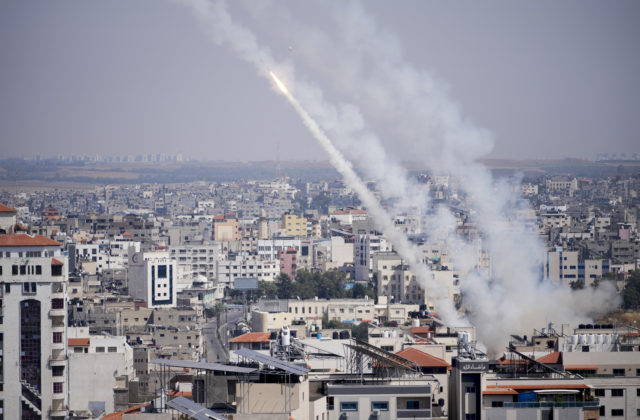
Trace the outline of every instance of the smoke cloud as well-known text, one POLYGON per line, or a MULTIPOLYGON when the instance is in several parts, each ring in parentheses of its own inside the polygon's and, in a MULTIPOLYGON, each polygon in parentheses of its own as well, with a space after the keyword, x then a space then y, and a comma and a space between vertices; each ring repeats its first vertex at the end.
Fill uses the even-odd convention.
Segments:
POLYGON ((295 40, 296 68, 319 74, 345 101, 327 101, 323 91, 295 73, 292 58, 278 62, 269 50, 259 45, 253 32, 233 21, 224 3, 201 0, 181 0, 194 10, 215 43, 227 47, 255 67, 260 75, 267 78, 270 69, 284 80, 291 92, 292 104, 314 136, 323 146, 349 186, 355 190, 385 234, 427 287, 430 297, 437 299, 438 310, 447 322, 458 323, 443 285, 434 284, 417 249, 393 227, 389 216, 366 188, 343 155, 360 164, 365 176, 377 181, 383 197, 396 203, 396 210, 416 208, 425 216, 424 229, 432 241, 445 241, 456 269, 465 273, 461 286, 465 305, 479 338, 493 354, 503 349, 510 333, 526 333, 549 322, 576 323, 616 305, 616 291, 607 287, 572 292, 566 287, 543 281, 540 270, 546 250, 524 215, 528 205, 508 182, 494 179, 490 171, 479 162, 494 147, 491 134, 468 120, 449 96, 446 85, 427 72, 415 68, 405 59, 398 39, 380 27, 358 2, 332 3, 332 33, 293 17, 278 2, 257 9, 252 2, 245 3, 255 24, 272 37, 295 40), (482 239, 469 241, 457 236, 458 220, 446 205, 426 214, 430 202, 429 193, 409 175, 397 156, 385 149, 377 136, 366 127, 365 119, 382 125, 384 134, 393 137, 395 145, 426 165, 433 174, 448 175, 461 200, 471 210, 468 220, 474 224, 482 239), (483 250, 490 256, 490 270, 479 268, 478 261, 483 250), (268 26, 259 25, 267 20, 268 26))

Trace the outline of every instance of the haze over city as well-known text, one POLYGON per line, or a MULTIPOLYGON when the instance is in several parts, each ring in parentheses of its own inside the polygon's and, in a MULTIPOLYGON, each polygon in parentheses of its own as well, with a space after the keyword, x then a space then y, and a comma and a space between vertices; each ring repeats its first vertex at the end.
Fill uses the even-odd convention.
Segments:
MULTIPOLYGON (((206 160, 321 160, 326 158, 284 101, 252 69, 226 50, 210 43, 203 28, 178 1, 102 2, 4 1, 0 6, 0 53, 4 60, 0 72, 0 136, 3 144, 2 157, 68 154, 126 155, 147 153, 151 149, 206 160)), ((464 119, 489 132, 495 146, 481 157, 518 159, 579 157, 592 158, 601 153, 636 153, 640 123, 640 59, 638 51, 640 5, 636 2, 545 2, 517 3, 502 1, 474 4, 375 1, 362 4, 362 11, 373 18, 389 49, 418 70, 432 75, 452 104, 457 104, 464 119)), ((354 3, 234 2, 229 6, 237 22, 250 28, 278 60, 294 64, 298 76, 322 88, 328 100, 364 105, 346 94, 338 81, 342 72, 357 71, 349 62, 352 51, 345 16, 359 12, 354 3)), ((395 122, 374 118, 363 109, 364 125, 379 136, 383 145, 400 160, 423 159, 400 146, 403 134, 395 122)), ((373 75, 379 63, 367 62, 373 75)))
POLYGON ((628 420, 640 418, 640 67, 640 2, 437 2, 245 0, 7 1, 0 6, 0 419, 44 420, 185 419, 205 420, 368 419, 474 420, 523 419, 628 420))

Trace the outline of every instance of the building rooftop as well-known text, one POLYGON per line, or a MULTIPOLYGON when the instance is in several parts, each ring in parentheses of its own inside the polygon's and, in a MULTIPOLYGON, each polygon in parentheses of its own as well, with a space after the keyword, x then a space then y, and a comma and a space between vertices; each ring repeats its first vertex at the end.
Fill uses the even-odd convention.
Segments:
POLYGON ((421 367, 445 367, 450 368, 451 366, 444 360, 426 353, 422 351, 415 348, 408 348, 401 351, 396 354, 419 365, 421 367))
POLYGON ((62 244, 56 241, 41 235, 14 234, 7 235, 0 235, 0 247, 23 247, 46 246, 61 246, 62 244))
POLYGON ((69 338, 68 341, 68 346, 71 347, 85 347, 89 346, 90 342, 90 338, 69 338))
POLYGON ((13 208, 2 204, 0 204, 0 213, 16 213, 16 209, 13 208))
POLYGON ((235 337, 229 340, 229 343, 262 343, 270 341, 270 332, 249 332, 237 337, 235 337))
POLYGON ((561 364, 563 363, 562 358, 562 353, 560 352, 553 352, 548 354, 537 359, 538 362, 545 364, 561 364))

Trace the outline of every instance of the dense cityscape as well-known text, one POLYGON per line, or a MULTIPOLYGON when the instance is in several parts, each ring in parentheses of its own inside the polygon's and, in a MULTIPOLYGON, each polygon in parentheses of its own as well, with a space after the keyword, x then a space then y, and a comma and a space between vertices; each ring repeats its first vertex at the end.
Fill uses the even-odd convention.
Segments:
POLYGON ((569 2, 488 0, 483 2, 174 0, 96 1, 3 0, 0 7, 0 420, 640 420, 640 48, 640 2, 635 0, 569 2))
MULTIPOLYGON (((53 418, 112 418, 109 413, 161 413, 171 406, 179 411, 193 403, 227 418, 293 417, 337 419, 354 412, 385 418, 457 418, 462 413, 501 419, 520 411, 553 412, 560 418, 635 418, 640 371, 639 331, 640 286, 638 224, 640 180, 637 175, 600 178, 546 175, 523 179, 519 191, 531 206, 527 217, 547 250, 540 282, 549 282, 570 293, 612 285, 618 300, 605 314, 573 324, 573 320, 539 318, 534 328, 509 331, 495 343, 485 343, 478 324, 447 325, 437 315, 438 307, 387 238, 377 228, 353 191, 339 180, 311 181, 288 178, 171 184, 94 185, 83 190, 58 188, 1 193, 2 248, 4 416, 15 419, 20 413, 53 418)), ((482 244, 482 234, 474 225, 468 200, 453 187, 448 177, 416 173, 416 182, 430 195, 432 209, 394 214, 394 228, 407 234, 437 283, 443 284, 460 313, 472 315, 476 308, 464 298, 469 271, 457 266, 448 241, 426 237, 423 227, 433 209, 442 204, 456 208, 456 234, 482 244)), ((480 252, 479 268, 491 272, 491 256, 480 252)), ((371 191, 378 192, 375 182, 367 183, 371 191)))

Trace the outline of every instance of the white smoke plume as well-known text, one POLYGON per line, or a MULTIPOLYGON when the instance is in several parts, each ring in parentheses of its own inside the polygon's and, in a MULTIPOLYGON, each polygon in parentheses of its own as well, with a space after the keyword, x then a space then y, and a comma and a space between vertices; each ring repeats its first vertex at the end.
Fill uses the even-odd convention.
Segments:
MULTIPOLYGON (((541 263, 546 250, 534 232, 529 231, 517 210, 528 206, 507 184, 494 180, 490 171, 477 161, 491 151, 493 144, 491 135, 465 119, 443 84, 427 72, 416 69, 404 58, 401 46, 396 37, 381 28, 358 2, 342 2, 330 4, 335 8, 330 15, 334 24, 330 33, 307 22, 300 22, 277 3, 256 9, 253 2, 247 2, 257 22, 268 21, 269 25, 261 29, 272 35, 295 39, 296 62, 316 71, 352 103, 335 106, 328 102, 320 89, 296 77, 292 63, 277 64, 268 49, 260 48, 253 33, 233 21, 223 3, 201 0, 185 0, 205 23, 215 43, 228 47, 256 67, 262 76, 267 77, 267 69, 272 69, 285 80, 308 114, 310 122, 316 120, 344 153, 363 167, 366 176, 378 180, 384 198, 398 200, 400 206, 424 208, 429 204, 429 197, 409 176, 399 163, 401 158, 385 150, 378 138, 366 129, 365 120, 385 124, 399 150, 422 161, 434 174, 449 174, 473 211, 471 218, 483 238, 481 245, 491 257, 491 272, 487 273, 476 268, 479 251, 478 243, 470 243, 456 236, 456 220, 449 209, 441 207, 428 219, 427 231, 433 239, 444 233, 456 268, 469 274, 461 281, 464 300, 480 339, 494 354, 503 348, 510 333, 526 333, 549 322, 579 322, 616 304, 615 292, 609 288, 575 291, 541 280, 541 263)), ((419 275, 424 276, 420 258, 404 237, 394 237, 389 238, 419 275)), ((361 198, 379 224, 389 222, 388 216, 377 214, 363 191, 361 198)), ((428 284, 429 291, 441 296, 439 285, 428 284)), ((355 191, 358 180, 345 176, 345 180, 355 191)), ((382 233, 392 235, 386 227, 382 233)), ((455 318, 447 313, 449 322, 455 318)))
MULTIPOLYGON (((350 163, 334 145, 321 128, 289 90, 289 85, 297 96, 303 97, 323 123, 323 127, 337 132, 346 141, 353 142, 358 140, 356 136, 364 130, 364 124, 357 109, 353 105, 343 104, 337 107, 325 101, 320 90, 303 81, 296 81, 292 67, 276 63, 268 49, 260 46, 251 31, 234 22, 227 10, 224 3, 199 0, 182 1, 192 7, 198 17, 205 23, 213 41, 217 44, 231 48, 242 58, 255 66, 259 74, 266 78, 273 78, 280 90, 287 98, 314 137, 329 156, 332 164, 343 177, 347 185, 356 192, 381 232, 388 238, 398 252, 413 269, 422 286, 428 291, 428 297, 437 305, 440 315, 445 321, 459 325, 464 321, 459 318, 444 286, 431 281, 427 266, 423 264, 420 252, 407 238, 403 233, 396 229, 389 215, 382 207, 374 195, 354 171, 350 163), (287 83, 283 84, 271 69, 286 75, 287 83)), ((375 156, 384 167, 391 172, 392 180, 400 180, 395 186, 401 185, 402 192, 399 196, 397 189, 392 191, 399 197, 410 199, 410 191, 415 184, 406 176, 406 171, 399 165, 389 160, 384 160, 384 150, 379 147, 375 156)), ((379 143, 372 133, 364 133, 372 144, 379 143)))

